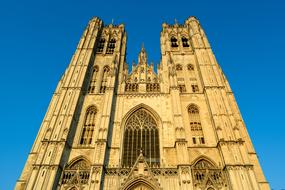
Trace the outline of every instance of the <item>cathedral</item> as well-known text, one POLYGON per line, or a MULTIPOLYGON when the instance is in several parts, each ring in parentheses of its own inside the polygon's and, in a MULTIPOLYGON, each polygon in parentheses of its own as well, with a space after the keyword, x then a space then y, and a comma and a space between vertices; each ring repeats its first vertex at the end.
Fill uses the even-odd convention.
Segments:
POLYGON ((101 19, 94 17, 89 22, 80 40, 69 65, 62 76, 55 90, 21 175, 15 185, 15 190, 145 190, 269 190, 270 187, 264 176, 255 151, 229 84, 213 53, 205 33, 196 17, 190 17, 182 24, 176 23, 172 25, 163 22, 160 37, 161 59, 156 72, 153 64, 148 62, 147 50, 142 46, 138 56, 137 63, 133 62, 130 69, 126 61, 126 49, 127 35, 124 25, 105 25, 101 19))

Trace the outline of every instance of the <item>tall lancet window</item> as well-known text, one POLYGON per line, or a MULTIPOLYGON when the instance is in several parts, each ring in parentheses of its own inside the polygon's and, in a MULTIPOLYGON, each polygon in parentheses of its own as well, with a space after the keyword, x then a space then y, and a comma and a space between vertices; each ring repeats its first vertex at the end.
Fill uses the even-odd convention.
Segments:
POLYGON ((205 140, 204 137, 201 123, 200 119, 200 115, 198 107, 195 105, 190 105, 188 108, 189 119, 190 123, 190 127, 192 135, 193 144, 199 144, 197 143, 204 144, 205 144, 205 140))
POLYGON ((80 140, 80 145, 90 145, 92 142, 93 133, 95 128, 95 118, 97 111, 95 106, 92 106, 88 108, 86 112, 85 117, 84 123, 80 140))
POLYGON ((142 151, 145 158, 150 167, 155 167, 160 165, 159 141, 159 136, 158 132, 157 123, 151 114, 144 108, 140 108, 140 109, 134 112, 128 119, 126 123, 124 134, 123 155, 122 154, 123 167, 132 167, 136 161, 141 151, 142 151))
POLYGON ((110 68, 107 66, 106 65, 103 69, 102 82, 101 81, 100 93, 105 93, 106 88, 107 84, 107 79, 110 68))
POLYGON ((99 69, 98 70, 98 66, 95 66, 92 71, 91 81, 90 82, 88 90, 88 93, 94 93, 95 91, 95 86, 98 73, 99 69))
POLYGON ((113 37, 109 42, 107 50, 107 54, 113 54, 115 47, 116 41, 113 37))

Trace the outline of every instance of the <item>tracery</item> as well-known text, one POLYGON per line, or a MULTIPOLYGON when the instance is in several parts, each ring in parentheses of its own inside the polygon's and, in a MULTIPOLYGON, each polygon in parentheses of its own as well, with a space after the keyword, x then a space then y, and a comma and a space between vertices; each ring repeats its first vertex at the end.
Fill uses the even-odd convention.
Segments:
POLYGON ((205 159, 202 158, 192 166, 192 171, 194 183, 195 186, 201 187, 204 189, 211 189, 209 190, 215 189, 212 187, 220 188, 220 187, 225 185, 225 182, 224 175, 221 169, 220 169, 205 159))
POLYGON ((124 133, 123 156, 123 167, 132 167, 139 155, 141 150, 144 155, 146 160, 150 166, 159 166, 160 162, 159 144, 159 140, 157 124, 155 120, 147 110, 143 108, 140 108, 131 115, 127 120, 125 129, 124 133))
POLYGON ((64 170, 62 178, 62 184, 72 185, 83 184, 87 184, 90 176, 90 163, 84 159, 82 158, 81 158, 77 160, 76 161, 69 164, 64 168, 64 170))
POLYGON ((85 119, 84 123, 80 140, 80 145, 83 146, 90 145, 92 141, 94 129, 95 129, 95 119, 96 113, 97 111, 95 106, 92 106, 88 108, 86 112, 85 119))

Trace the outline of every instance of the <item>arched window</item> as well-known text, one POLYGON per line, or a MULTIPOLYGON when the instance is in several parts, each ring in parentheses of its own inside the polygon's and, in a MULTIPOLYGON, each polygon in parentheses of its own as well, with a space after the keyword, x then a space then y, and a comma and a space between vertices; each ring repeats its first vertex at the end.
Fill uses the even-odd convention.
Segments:
POLYGON ((176 66, 176 70, 179 71, 183 70, 182 69, 182 65, 178 64, 176 66))
MULTIPOLYGON (((78 185, 78 184, 82 185, 87 184, 90 176, 90 172, 91 166, 90 168, 90 163, 84 159, 79 159, 75 161, 70 163, 69 165, 68 163, 64 169, 64 170, 62 178, 62 184, 67 184, 78 185)), ((76 189, 75 187, 71 189, 76 189)))
POLYGON ((92 106, 88 108, 85 115, 84 126, 83 124, 82 134, 80 140, 80 145, 90 145, 92 141, 93 134, 95 126, 95 118, 97 111, 95 107, 96 106, 92 106))
POLYGON ((217 186, 221 186, 226 184, 226 179, 225 181, 224 175, 221 169, 220 169, 205 159, 204 160, 203 158, 198 161, 192 166, 193 182, 194 186, 201 187, 203 187, 203 189, 212 190, 214 190, 217 186))
POLYGON ((196 84, 191 84, 192 92, 195 93, 199 92, 199 88, 197 84, 195 83, 196 84))
POLYGON ((144 156, 150 167, 155 166, 160 166, 159 140, 159 136, 158 131, 157 124, 155 120, 151 114, 144 108, 140 108, 131 115, 127 120, 125 129, 124 134, 124 139, 122 161, 123 161, 122 165, 125 167, 132 167, 136 161, 140 153, 141 149, 144 155, 144 156))
POLYGON ((194 71, 194 66, 192 64, 188 64, 187 67, 188 70, 190 71, 194 71))
POLYGON ((102 53, 104 49, 105 43, 105 39, 103 38, 102 37, 99 41, 97 48, 97 53, 102 53))
POLYGON ((107 66, 106 65, 103 69, 103 73, 101 85, 100 89, 100 93, 105 93, 106 88, 107 84, 107 77, 110 70, 111 69, 107 66))
POLYGON ((172 36, 170 42, 171 40, 171 47, 175 47, 174 48, 178 47, 177 38, 173 37, 172 36))
POLYGON ((107 50, 107 54, 113 54, 115 47, 116 41, 113 37, 109 42, 107 50))
POLYGON ((189 43, 187 38, 185 37, 183 37, 181 38, 183 47, 189 47, 189 43))
POLYGON ((179 92, 181 93, 185 93, 186 92, 186 88, 185 84, 178 84, 179 92))
POLYGON ((94 93, 95 91, 95 85, 99 69, 98 70, 98 66, 95 66, 92 71, 92 75, 88 90, 88 93, 94 93))
POLYGON ((204 137, 201 123, 200 118, 199 110, 197 106, 195 105, 191 105, 188 107, 188 111, 190 124, 191 133, 192 133, 193 144, 196 144, 198 140, 200 143, 201 144, 205 144, 205 140, 204 137))

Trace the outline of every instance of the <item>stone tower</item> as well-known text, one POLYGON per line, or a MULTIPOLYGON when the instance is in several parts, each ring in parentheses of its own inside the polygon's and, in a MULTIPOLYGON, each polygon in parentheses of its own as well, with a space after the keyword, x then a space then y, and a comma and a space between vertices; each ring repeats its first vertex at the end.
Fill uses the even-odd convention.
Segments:
POLYGON ((181 190, 266 190, 270 188, 264 176, 254 149, 228 82, 215 58, 203 29, 196 18, 190 17, 182 24, 163 24, 160 38, 161 48, 161 60, 155 73, 153 64, 148 64, 147 51, 142 47, 137 63, 133 63, 129 74, 126 59, 126 44, 127 36, 124 25, 104 25, 100 19, 96 17, 91 19, 81 38, 69 65, 58 84, 22 173, 15 186, 17 190, 27 189, 82 190, 181 190))

